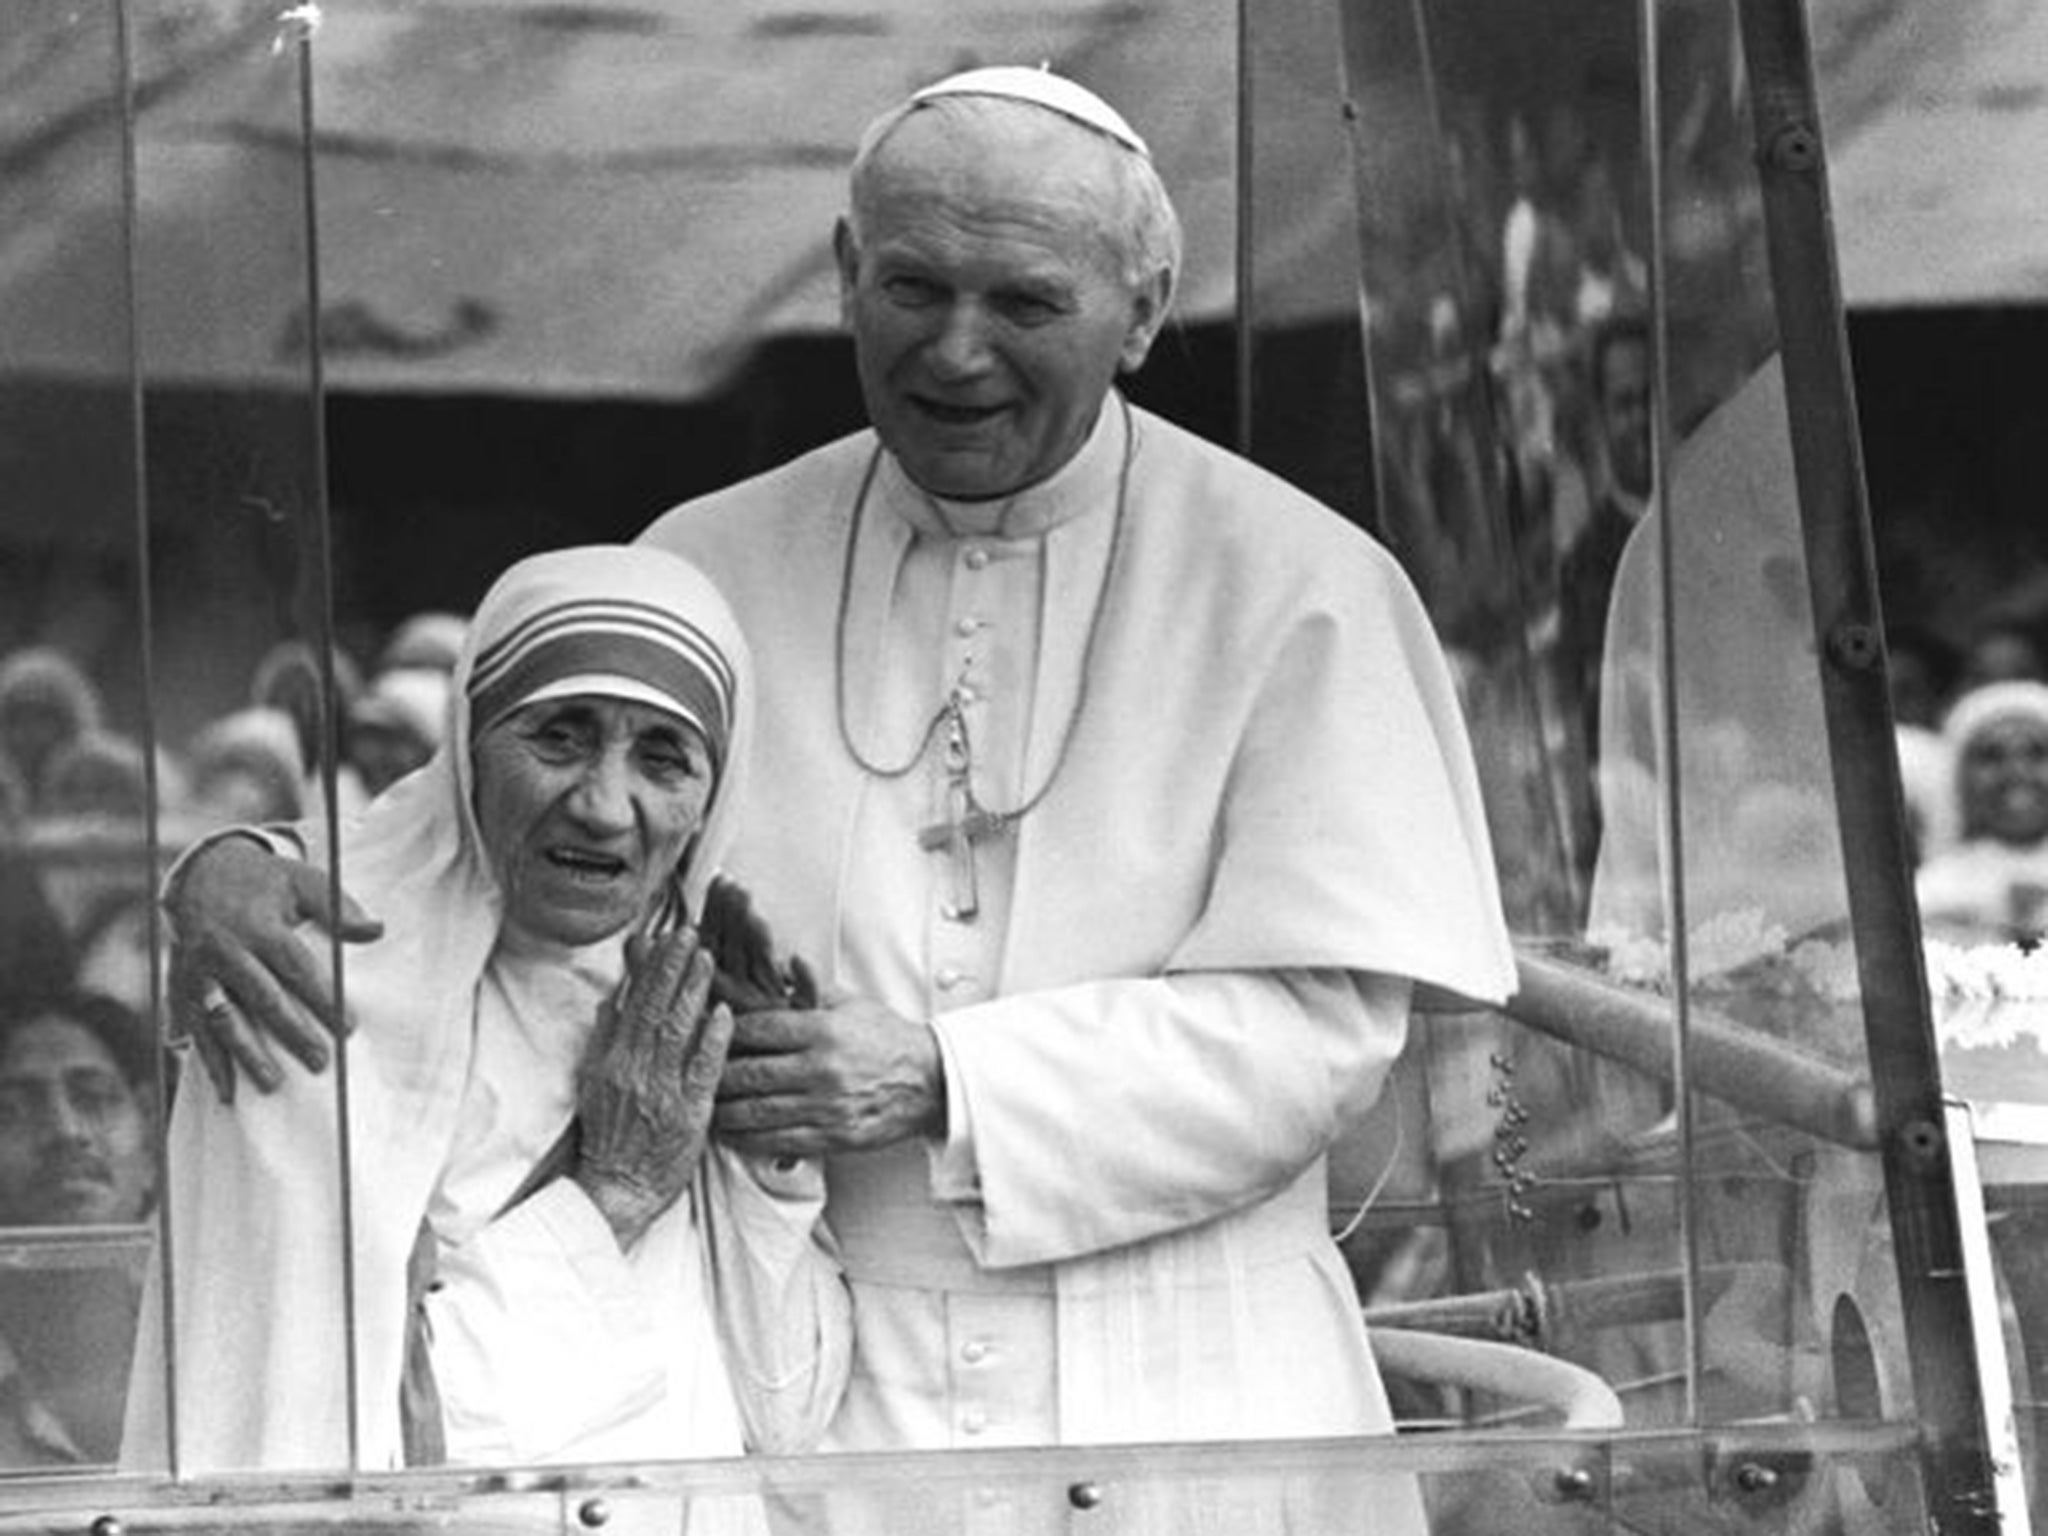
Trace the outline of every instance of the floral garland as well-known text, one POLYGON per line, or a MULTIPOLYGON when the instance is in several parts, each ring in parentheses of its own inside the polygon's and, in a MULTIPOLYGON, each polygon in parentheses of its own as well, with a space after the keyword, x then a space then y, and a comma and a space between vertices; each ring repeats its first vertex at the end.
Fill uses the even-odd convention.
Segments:
POLYGON ((2016 945, 1959 946, 1936 939, 1926 942, 1928 986, 1942 1043, 1965 1048, 1994 1048, 2012 1045, 2024 1036, 2048 1041, 2048 1008, 2037 1006, 2048 1001, 2048 946, 2024 950, 2016 945), (2007 1003, 2036 1006, 2002 1007, 2007 1003))
MULTIPOLYGON (((1961 945, 1937 937, 1922 941, 1930 1002, 1941 1042, 1958 1047, 2001 1047, 2030 1034, 2048 1045, 2048 1007, 2006 1007, 2002 1004, 2048 1004, 2048 944, 2027 948, 2014 944, 1961 945)), ((1815 938, 1792 944, 1786 931, 1753 909, 1717 915, 1696 927, 1689 937, 1688 962, 1693 975, 1705 978, 1722 977, 1768 965, 1785 980, 1832 1004, 1855 1001, 1860 991, 1853 945, 1815 938)), ((1662 993, 1669 992, 1670 958, 1663 940, 1615 933, 1589 933, 1588 944, 1605 952, 1605 972, 1617 982, 1662 993)))

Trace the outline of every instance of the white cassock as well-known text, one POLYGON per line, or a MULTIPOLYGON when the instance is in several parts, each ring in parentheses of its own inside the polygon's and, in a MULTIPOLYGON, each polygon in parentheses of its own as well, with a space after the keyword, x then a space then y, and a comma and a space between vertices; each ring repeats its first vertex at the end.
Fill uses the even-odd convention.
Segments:
MULTIPOLYGON (((828 1210, 855 1297, 855 1368, 828 1443, 853 1450, 1377 1433, 1391 1423, 1350 1280, 1327 1229, 1325 1150, 1376 1094, 1404 1038, 1411 981, 1498 1001, 1514 978, 1465 731, 1427 618, 1393 559, 1354 527, 1262 470, 1112 396, 1085 448, 1053 478, 1001 503, 940 503, 917 489, 865 431, 663 517, 644 537, 706 569, 742 620, 762 682, 751 807, 728 863, 784 941, 838 985, 935 1024, 946 1064, 949 1139, 828 1160, 828 1210), (942 837, 965 760, 979 806, 1021 817, 964 857, 942 837), (959 698, 966 749, 919 745, 948 697, 959 698)), ((1154 1509, 1159 1530, 1332 1529, 1321 1493, 1245 1485, 1204 1490, 1198 1508, 1154 1509)), ((989 1490, 959 1503, 918 1489, 879 1520, 892 1529, 1031 1528, 1007 1502, 1046 1490, 989 1490)))

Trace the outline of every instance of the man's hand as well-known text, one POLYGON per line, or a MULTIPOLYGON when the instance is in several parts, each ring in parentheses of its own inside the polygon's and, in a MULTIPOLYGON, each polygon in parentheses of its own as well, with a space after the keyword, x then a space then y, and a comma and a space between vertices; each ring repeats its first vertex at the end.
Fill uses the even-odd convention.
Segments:
POLYGON ((203 849, 181 871, 168 903, 174 938, 168 990, 175 1026, 190 1041, 221 1102, 232 1102, 238 1074, 246 1074, 266 1093, 284 1080, 273 1039, 311 1071, 323 1071, 329 1056, 329 1035, 346 1031, 346 1023, 337 1013, 324 949, 300 930, 308 923, 351 944, 375 940, 383 928, 344 894, 338 917, 332 905, 327 871, 278 856, 246 837, 231 837, 203 849))
POLYGON ((687 1188, 701 1158, 712 1121, 715 1094, 734 1026, 728 1007, 710 1003, 714 964, 691 930, 652 939, 635 939, 628 945, 628 979, 620 996, 606 1005, 578 1076, 579 1144, 574 1179, 609 1222, 622 1249, 629 1249, 687 1188))
POLYGON ((937 1040, 928 1025, 897 1014, 866 998, 842 996, 815 1010, 766 1011, 743 1016, 736 1022, 730 1057, 719 1090, 715 1132, 732 1149, 748 1155, 809 1156, 827 1151, 877 1148, 917 1135, 944 1135, 946 1120, 944 1076, 937 1040))
POLYGON ((786 965, 777 962, 774 940, 766 922, 753 910, 748 892, 737 883, 721 875, 713 880, 706 895, 699 929, 704 947, 711 953, 716 969, 713 997, 728 1004, 736 1014, 817 1007, 818 995, 814 977, 801 958, 792 956, 786 965))

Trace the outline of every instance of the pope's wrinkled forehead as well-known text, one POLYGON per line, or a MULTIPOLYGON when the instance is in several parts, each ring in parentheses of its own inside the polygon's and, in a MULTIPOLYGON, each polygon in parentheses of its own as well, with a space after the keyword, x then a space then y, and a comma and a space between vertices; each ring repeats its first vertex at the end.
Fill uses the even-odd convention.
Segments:
MULTIPOLYGON (((1172 286, 1180 270, 1182 239, 1178 217, 1145 142, 1117 110, 1085 87, 1045 69, 1003 66, 964 72, 924 87, 871 122, 862 137, 850 173, 850 215, 855 234, 861 235, 882 177, 878 170, 905 124, 927 119, 956 154, 996 153, 1008 147, 1039 157, 1054 136, 1068 132, 1067 146, 1099 146, 1104 190, 1127 278, 1137 283, 1163 271, 1172 286)), ((919 155, 931 155, 935 140, 929 132, 917 134, 919 155)))

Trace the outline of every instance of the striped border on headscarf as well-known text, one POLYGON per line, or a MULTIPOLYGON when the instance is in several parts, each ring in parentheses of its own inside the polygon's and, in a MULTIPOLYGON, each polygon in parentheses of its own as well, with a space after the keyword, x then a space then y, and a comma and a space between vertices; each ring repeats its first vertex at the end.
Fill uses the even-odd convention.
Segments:
POLYGON ((715 763, 722 765, 730 738, 735 682, 732 666, 706 633, 667 608, 619 598, 576 598, 553 604, 529 616, 479 651, 467 685, 473 732, 477 736, 550 684, 573 678, 614 676, 661 694, 703 731, 715 763))

